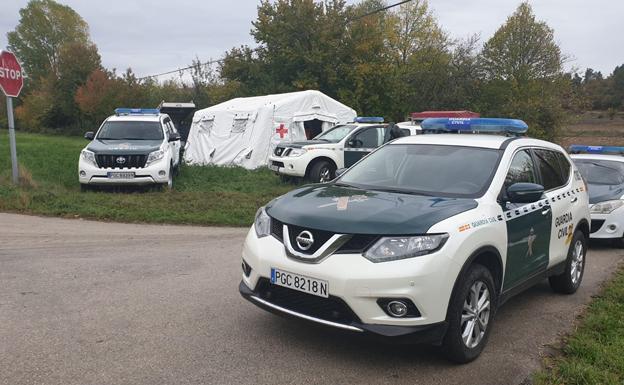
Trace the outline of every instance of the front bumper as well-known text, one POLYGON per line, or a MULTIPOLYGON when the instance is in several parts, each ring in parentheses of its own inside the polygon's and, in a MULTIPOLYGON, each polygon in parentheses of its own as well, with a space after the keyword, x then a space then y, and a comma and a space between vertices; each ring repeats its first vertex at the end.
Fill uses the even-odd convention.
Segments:
POLYGON ((270 156, 268 162, 268 167, 273 171, 279 174, 290 176, 300 177, 304 177, 306 172, 307 167, 309 163, 308 156, 303 155, 299 157, 280 157, 270 156))
POLYGON ((354 316, 346 321, 337 321, 340 325, 328 325, 351 331, 350 325, 361 330, 351 330, 389 337, 416 334, 426 331, 427 336, 414 338, 423 342, 439 342, 435 339, 444 333, 447 309, 454 283, 461 267, 439 251, 426 256, 382 263, 374 263, 366 259, 360 254, 333 254, 318 263, 306 263, 287 257, 282 242, 272 236, 258 238, 252 226, 248 234, 241 257, 250 268, 249 274, 243 274, 243 284, 241 294, 255 304, 270 311, 306 319, 327 325, 326 321, 335 322, 329 317, 314 317, 322 320, 311 320, 305 317, 311 315, 282 302, 271 302, 271 298, 258 296, 260 284, 268 281, 273 268, 327 281, 330 298, 341 301, 354 316), (389 298, 407 298, 413 303, 421 316, 401 318, 390 317, 376 301, 389 298), (281 308, 303 314, 291 314, 281 308), (264 299, 266 303, 257 299, 264 299))
POLYGON ((168 182, 169 174, 169 162, 164 158, 144 168, 126 168, 122 169, 104 168, 100 168, 92 164, 85 161, 81 158, 79 162, 78 173, 79 183, 87 185, 139 185, 164 184, 168 182), (112 179, 108 177, 108 172, 135 172, 135 177, 131 179, 112 179))
POLYGON ((281 316, 292 318, 301 319, 325 326, 336 328, 350 332, 357 333, 362 333, 373 337, 382 338, 386 341, 398 343, 414 343, 440 344, 446 332, 448 325, 445 321, 435 324, 416 326, 405 326, 370 324, 365 324, 358 320, 354 320, 348 323, 335 322, 292 310, 282 306, 272 303, 270 300, 262 298, 261 292, 251 290, 244 281, 240 281, 239 290, 241 296, 255 305, 265 310, 281 316))
POLYGON ((589 238, 596 239, 615 239, 624 237, 624 207, 621 207, 608 214, 591 214, 591 218, 592 224, 591 223, 592 232, 589 238))

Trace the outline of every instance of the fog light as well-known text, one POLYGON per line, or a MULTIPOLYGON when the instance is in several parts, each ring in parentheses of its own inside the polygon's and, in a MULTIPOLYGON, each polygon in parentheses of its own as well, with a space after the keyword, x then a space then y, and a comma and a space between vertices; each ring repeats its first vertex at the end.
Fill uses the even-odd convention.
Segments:
POLYGON ((86 172, 83 170, 82 169, 79 173, 79 174, 81 177, 85 177, 86 176, 86 172))
POLYGON ((291 170, 295 168, 294 167, 292 164, 289 164, 289 167, 291 170))
POLYGON ((608 226, 608 230, 611 231, 615 231, 617 229, 617 225, 613 224, 612 224, 608 226))
POLYGON ((400 301, 392 301, 387 304, 387 309, 390 314, 391 315, 395 317, 403 317, 407 314, 408 310, 407 306, 404 302, 400 301))
POLYGON ((164 176, 166 175, 166 171, 164 170, 160 170, 159 172, 159 176, 164 176))

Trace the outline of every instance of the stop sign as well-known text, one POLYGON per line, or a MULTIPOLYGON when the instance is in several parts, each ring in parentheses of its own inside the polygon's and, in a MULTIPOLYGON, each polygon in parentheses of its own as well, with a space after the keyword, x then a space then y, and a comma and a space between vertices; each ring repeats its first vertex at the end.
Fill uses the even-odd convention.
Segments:
POLYGON ((6 96, 11 97, 17 97, 19 94, 23 86, 23 81, 21 65, 13 53, 6 51, 2 51, 0 54, 0 87, 6 96))

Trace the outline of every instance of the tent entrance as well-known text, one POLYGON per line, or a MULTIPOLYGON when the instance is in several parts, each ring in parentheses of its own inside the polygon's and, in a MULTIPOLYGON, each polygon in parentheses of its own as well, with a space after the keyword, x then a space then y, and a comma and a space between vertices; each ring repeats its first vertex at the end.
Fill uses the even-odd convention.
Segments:
POLYGON ((310 140, 318 135, 322 132, 322 128, 323 122, 318 119, 315 119, 311 120, 303 121, 306 138, 306 139, 310 140))

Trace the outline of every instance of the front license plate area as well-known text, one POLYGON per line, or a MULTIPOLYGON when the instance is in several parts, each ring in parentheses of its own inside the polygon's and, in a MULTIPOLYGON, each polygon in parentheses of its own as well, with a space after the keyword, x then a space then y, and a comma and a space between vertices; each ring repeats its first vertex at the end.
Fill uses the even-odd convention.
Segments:
POLYGON ((109 179, 134 179, 136 173, 132 172, 108 172, 107 175, 109 179))
POLYGON ((271 164, 268 168, 271 170, 276 172, 279 171, 279 167, 275 165, 271 164))
POLYGON ((321 297, 328 298, 328 282, 326 281, 301 275, 272 268, 271 271, 271 283, 280 286, 306 293, 321 297))

